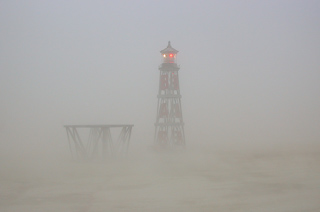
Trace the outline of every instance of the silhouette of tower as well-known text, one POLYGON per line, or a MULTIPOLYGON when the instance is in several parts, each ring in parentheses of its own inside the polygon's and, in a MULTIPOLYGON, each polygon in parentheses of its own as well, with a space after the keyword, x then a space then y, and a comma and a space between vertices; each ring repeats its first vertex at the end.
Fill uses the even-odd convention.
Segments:
POLYGON ((183 121, 181 105, 181 98, 179 84, 179 77, 178 72, 180 68, 176 63, 176 56, 178 52, 177 50, 171 47, 170 41, 169 40, 167 48, 166 48, 159 52, 162 53, 163 61, 159 68, 160 72, 158 98, 157 111, 157 115, 155 125, 155 132, 154 137, 155 145, 160 148, 172 148, 180 146, 184 147, 185 145, 184 123, 183 121))

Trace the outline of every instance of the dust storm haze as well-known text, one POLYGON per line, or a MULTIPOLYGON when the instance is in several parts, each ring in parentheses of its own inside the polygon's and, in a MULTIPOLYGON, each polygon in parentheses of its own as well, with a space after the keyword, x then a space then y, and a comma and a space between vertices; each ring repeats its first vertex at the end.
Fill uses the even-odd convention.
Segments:
POLYGON ((320 69, 320 3, 316 1, 93 1, 17 1, 1 0, 0 5, 0 211, 224 211, 319 211, 320 185, 320 69), (177 62, 180 66, 179 77, 187 147, 185 152, 177 154, 157 154, 148 149, 153 143, 154 128, 161 58, 159 51, 165 48, 169 39, 174 48, 178 49, 177 62), (130 145, 128 160, 105 163, 81 163, 71 160, 64 124, 134 124, 130 145))

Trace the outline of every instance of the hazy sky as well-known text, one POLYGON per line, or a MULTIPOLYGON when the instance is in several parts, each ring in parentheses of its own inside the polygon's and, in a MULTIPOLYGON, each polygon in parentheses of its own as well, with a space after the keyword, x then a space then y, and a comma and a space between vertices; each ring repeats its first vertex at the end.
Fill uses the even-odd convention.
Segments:
POLYGON ((279 144, 284 148, 292 144, 313 145, 319 148, 320 134, 320 1, 314 1, 171 1, 74 1, 33 1, 0 0, 0 148, 7 153, 18 149, 39 150, 53 146, 63 149, 66 142, 66 134, 62 126, 66 124, 134 124, 132 145, 152 144, 156 111, 159 70, 161 59, 159 51, 165 48, 169 39, 173 47, 179 50, 178 59, 180 66, 180 84, 187 145, 204 145, 234 147, 265 146, 279 144))

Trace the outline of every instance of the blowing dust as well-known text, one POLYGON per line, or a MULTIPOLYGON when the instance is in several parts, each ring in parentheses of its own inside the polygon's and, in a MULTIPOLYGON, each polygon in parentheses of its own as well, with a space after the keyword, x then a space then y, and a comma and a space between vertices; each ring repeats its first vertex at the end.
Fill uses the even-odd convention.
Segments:
POLYGON ((319 211, 320 183, 319 152, 311 150, 263 151, 234 151, 202 149, 188 149, 184 152, 174 153, 157 153, 147 150, 143 151, 131 151, 127 159, 95 163, 76 162, 67 157, 54 158, 44 157, 40 160, 31 157, 27 159, 12 158, 7 160, 1 165, 0 186, 1 195, 0 202, 0 211, 14 212, 19 211, 95 211, 222 211, 319 211))

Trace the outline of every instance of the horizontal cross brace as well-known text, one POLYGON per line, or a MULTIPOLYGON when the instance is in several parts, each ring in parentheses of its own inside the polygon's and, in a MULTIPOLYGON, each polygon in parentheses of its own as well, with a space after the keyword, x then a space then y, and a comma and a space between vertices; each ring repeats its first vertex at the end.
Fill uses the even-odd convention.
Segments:
POLYGON ((155 126, 184 126, 184 125, 183 121, 182 123, 172 123, 168 122, 170 123, 155 123, 155 126))
POLYGON ((158 98, 181 98, 183 97, 179 94, 166 94, 162 95, 157 95, 158 98))
POLYGON ((67 128, 68 127, 84 128, 107 128, 122 127, 131 127, 135 125, 65 125, 63 126, 67 128))

